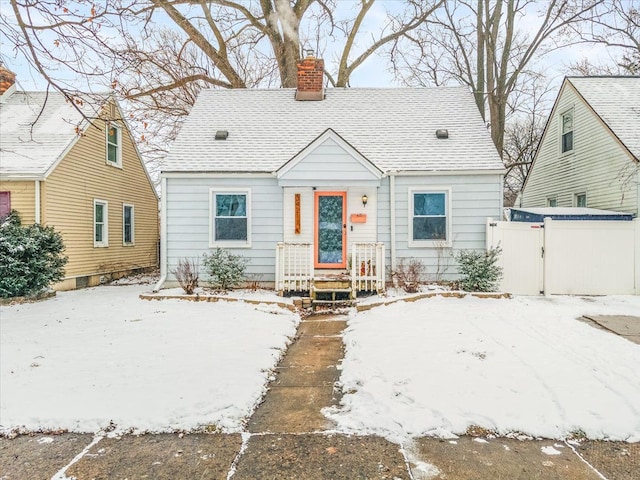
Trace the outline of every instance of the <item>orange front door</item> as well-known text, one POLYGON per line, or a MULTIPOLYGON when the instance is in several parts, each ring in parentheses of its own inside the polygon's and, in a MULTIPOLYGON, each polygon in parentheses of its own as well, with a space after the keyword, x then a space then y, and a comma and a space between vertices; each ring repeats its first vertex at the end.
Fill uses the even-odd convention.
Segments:
POLYGON ((315 211, 314 228, 315 268, 331 269, 346 268, 346 192, 315 192, 314 213, 315 211))

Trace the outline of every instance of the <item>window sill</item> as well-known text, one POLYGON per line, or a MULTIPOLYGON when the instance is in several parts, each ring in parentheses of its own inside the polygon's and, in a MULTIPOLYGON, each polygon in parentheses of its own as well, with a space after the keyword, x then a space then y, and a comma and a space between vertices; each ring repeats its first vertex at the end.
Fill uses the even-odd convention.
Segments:
POLYGON ((94 248, 107 248, 110 246, 107 244, 100 244, 94 243, 94 248))
POLYGON ((230 248, 247 249, 251 248, 251 243, 243 242, 223 241, 225 242, 217 242, 209 243, 209 248, 230 248))
POLYGON ((122 246, 125 247, 134 247, 135 245, 136 244, 131 242, 129 243, 123 243, 122 246))
POLYGON ((117 168, 122 170, 123 168, 122 163, 115 163, 107 160, 106 162, 105 160, 105 164, 111 167, 117 168))
POLYGON ((452 248, 452 242, 448 240, 411 240, 407 243, 409 248, 452 248))

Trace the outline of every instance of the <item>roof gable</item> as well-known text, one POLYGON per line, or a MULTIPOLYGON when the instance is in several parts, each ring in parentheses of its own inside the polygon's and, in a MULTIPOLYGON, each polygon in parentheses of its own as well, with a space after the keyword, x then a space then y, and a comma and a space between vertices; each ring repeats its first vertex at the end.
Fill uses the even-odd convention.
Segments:
POLYGON ((382 172, 397 171, 440 171, 503 170, 503 166, 471 93, 464 87, 355 89, 343 88, 328 89, 324 100, 316 102, 295 101, 295 89, 209 89, 201 92, 161 168, 163 173, 182 172, 255 172, 270 173, 280 169, 326 131, 331 129, 361 155, 382 172), (215 140, 216 130, 227 130, 229 134, 226 140, 215 140), (448 139, 436 139, 437 129, 448 129, 448 139))
POLYGON ((340 136, 331 129, 327 130, 291 159, 277 171, 277 177, 281 185, 293 184, 300 185, 307 183, 320 186, 327 182, 333 184, 346 181, 352 184, 364 182, 378 184, 383 172, 374 165, 340 136))
MULTIPOLYGON (((4 177, 33 178, 43 178, 50 173, 80 137, 82 132, 90 125, 84 118, 83 114, 90 118, 96 116, 95 109, 89 102, 79 105, 80 111, 70 104, 63 95, 57 92, 31 92, 15 91, 0 104, 0 115, 2 119, 0 126, 0 174, 4 177)), ((104 95, 101 104, 107 99, 104 95)))
POLYGON ((640 158, 640 77, 565 77, 548 117, 533 160, 522 187, 524 192, 534 172, 542 148, 549 134, 550 124, 555 118, 567 89, 571 89, 585 106, 602 124, 609 132, 637 162, 640 158), (618 86, 610 91, 606 88, 607 83, 618 86), (630 148, 632 144, 638 145, 636 149, 630 148))
POLYGON ((570 83, 586 103, 602 121, 610 131, 625 147, 636 161, 640 161, 640 76, 625 76, 623 77, 569 77, 565 80, 570 83))

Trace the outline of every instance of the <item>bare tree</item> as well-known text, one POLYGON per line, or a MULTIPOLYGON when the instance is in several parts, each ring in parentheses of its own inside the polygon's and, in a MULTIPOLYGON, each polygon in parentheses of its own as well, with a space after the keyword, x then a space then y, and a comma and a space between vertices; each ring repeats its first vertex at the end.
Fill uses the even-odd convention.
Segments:
POLYGON ((593 21, 585 24, 579 32, 581 37, 584 41, 604 45, 612 52, 612 62, 597 63, 591 59, 584 59, 570 66, 571 71, 579 74, 590 75, 600 74, 611 75, 635 75, 640 74, 640 0, 607 0, 597 6, 593 21))
POLYGON ((96 84, 116 89, 129 102, 132 117, 140 121, 135 126, 144 151, 161 156, 202 88, 242 88, 258 86, 295 87, 297 75, 297 62, 306 48, 331 54, 326 61, 328 78, 336 87, 348 86, 353 72, 369 58, 384 47, 421 26, 445 0, 413 0, 382 6, 374 0, 360 0, 346 6, 337 0, 112 0, 93 5, 83 1, 34 0, 10 0, 11 12, 3 11, 0 15, 0 24, 10 43, 24 54, 55 89, 66 92, 77 89, 78 79, 84 80, 86 90, 96 84), (372 31, 370 17, 375 15, 378 28, 372 31), (379 15, 386 15, 386 20, 378 22, 379 15))
POLYGON ((407 84, 440 84, 457 83, 469 86, 474 93, 478 107, 491 129, 493 141, 502 156, 507 116, 520 107, 516 100, 522 101, 527 76, 536 76, 535 62, 550 52, 568 45, 578 35, 570 27, 592 19, 594 8, 605 0, 547 0, 541 3, 529 0, 450 0, 418 30, 408 33, 392 48, 391 57, 396 73, 407 84))
POLYGON ((506 207, 514 206, 517 196, 521 191, 528 173, 531 167, 546 125, 550 104, 550 88, 543 77, 531 77, 531 85, 526 85, 527 102, 522 102, 523 108, 513 113, 505 129, 504 139, 503 160, 506 170, 504 177, 503 200, 506 207))

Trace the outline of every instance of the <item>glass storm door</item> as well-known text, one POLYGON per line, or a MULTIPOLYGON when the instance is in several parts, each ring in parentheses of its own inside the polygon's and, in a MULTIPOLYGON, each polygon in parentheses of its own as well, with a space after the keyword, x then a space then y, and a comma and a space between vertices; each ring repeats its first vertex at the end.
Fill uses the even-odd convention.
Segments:
POLYGON ((346 268, 346 192, 315 192, 315 268, 346 268))

